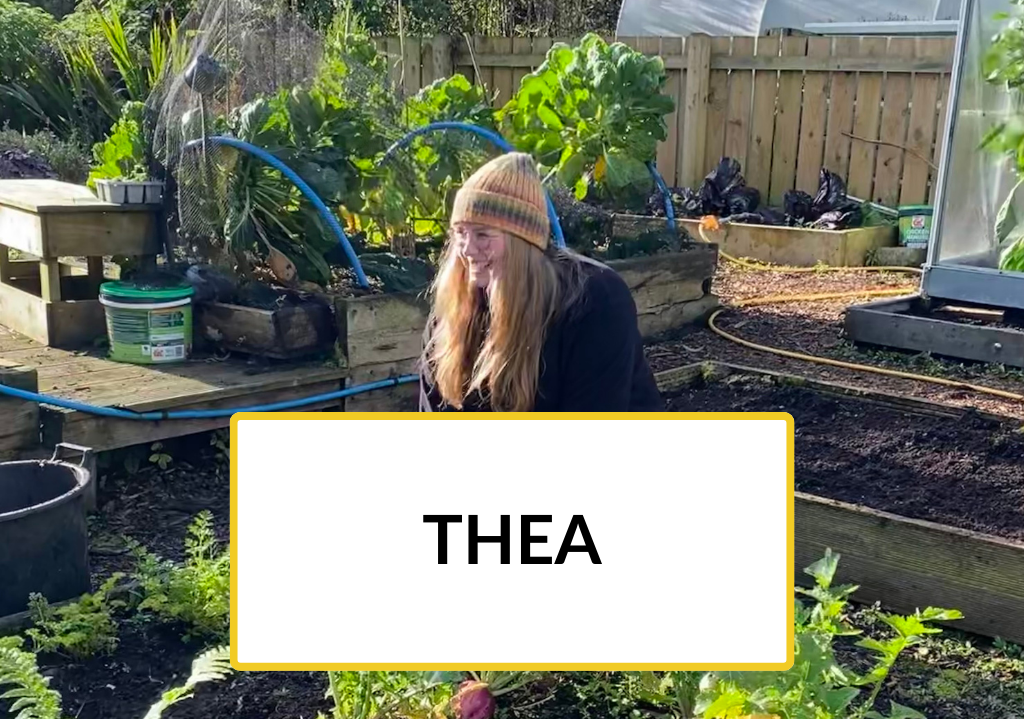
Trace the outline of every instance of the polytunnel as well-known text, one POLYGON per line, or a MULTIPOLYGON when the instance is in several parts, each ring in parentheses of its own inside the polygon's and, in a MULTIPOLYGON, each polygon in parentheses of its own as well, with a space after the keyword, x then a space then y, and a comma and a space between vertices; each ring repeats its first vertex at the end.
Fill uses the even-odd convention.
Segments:
POLYGON ((810 32, 867 34, 875 32, 890 34, 955 33, 960 11, 960 0, 861 0, 854 2, 835 0, 733 0, 729 3, 718 0, 623 0, 616 33, 621 36, 684 36, 696 33, 703 33, 714 36, 757 36, 776 30, 796 30, 810 32))

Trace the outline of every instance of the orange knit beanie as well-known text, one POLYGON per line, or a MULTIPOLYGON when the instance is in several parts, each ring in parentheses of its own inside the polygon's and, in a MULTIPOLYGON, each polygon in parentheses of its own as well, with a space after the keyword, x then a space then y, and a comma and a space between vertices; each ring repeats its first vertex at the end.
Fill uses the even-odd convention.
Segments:
POLYGON ((482 166, 467 180, 456 195, 451 218, 452 224, 462 222, 483 224, 504 230, 542 249, 546 249, 549 243, 550 226, 542 181, 531 155, 515 152, 501 155, 482 166))

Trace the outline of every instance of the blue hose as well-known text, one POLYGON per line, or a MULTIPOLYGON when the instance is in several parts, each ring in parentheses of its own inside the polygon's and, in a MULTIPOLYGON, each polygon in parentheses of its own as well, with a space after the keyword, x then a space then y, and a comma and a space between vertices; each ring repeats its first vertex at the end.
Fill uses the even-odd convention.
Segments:
POLYGON ((676 220, 672 201, 671 194, 664 180, 653 161, 648 161, 646 164, 650 173, 658 188, 663 194, 666 215, 668 227, 670 231, 676 231, 676 220))
MULTIPOLYGON (((499 134, 480 126, 471 123, 451 121, 440 121, 412 130, 389 147, 379 162, 378 166, 389 160, 397 151, 409 145, 415 138, 434 131, 451 130, 463 130, 477 135, 490 141, 505 153, 513 152, 514 148, 506 139, 499 134)), ((555 206, 549 194, 545 193, 548 214, 557 247, 565 248, 565 240, 555 206)))
POLYGON ((325 401, 345 398, 366 392, 400 385, 418 381, 418 375, 404 375, 318 395, 269 404, 223 409, 138 412, 88 404, 0 385, 0 394, 20 399, 101 416, 120 419, 153 421, 170 420, 224 418, 240 412, 272 412, 298 408, 325 401))
MULTIPOLYGON (((285 175, 313 205, 335 234, 344 250, 356 274, 359 284, 365 288, 369 288, 369 282, 351 244, 333 213, 329 210, 323 201, 301 177, 279 159, 263 149, 239 139, 225 136, 214 136, 206 139, 213 145, 223 145, 247 152, 265 162, 285 175)), ((184 147, 182 151, 203 145, 203 139, 189 141, 184 147)))

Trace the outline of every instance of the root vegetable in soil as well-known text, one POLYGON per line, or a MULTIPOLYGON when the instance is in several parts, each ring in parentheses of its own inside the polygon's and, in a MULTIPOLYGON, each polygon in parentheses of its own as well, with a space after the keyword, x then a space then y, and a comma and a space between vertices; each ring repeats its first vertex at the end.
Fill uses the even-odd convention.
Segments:
POLYGON ((788 412, 794 417, 796 490, 921 520, 926 520, 1024 542, 1024 437, 1015 423, 1002 424, 979 416, 964 419, 924 416, 851 398, 836 397, 805 388, 774 384, 756 376, 740 376, 683 390, 666 396, 670 411, 697 412, 705 411, 788 412))

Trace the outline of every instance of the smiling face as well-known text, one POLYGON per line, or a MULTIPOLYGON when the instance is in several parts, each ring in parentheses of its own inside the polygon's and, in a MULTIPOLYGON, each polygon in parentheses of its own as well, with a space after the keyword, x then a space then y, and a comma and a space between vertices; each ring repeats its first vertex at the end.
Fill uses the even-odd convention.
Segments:
POLYGON ((452 241, 456 243, 457 252, 466 261, 470 282, 478 288, 487 289, 495 278, 500 276, 508 240, 508 235, 505 231, 485 225, 472 223, 458 223, 453 226, 452 241))

